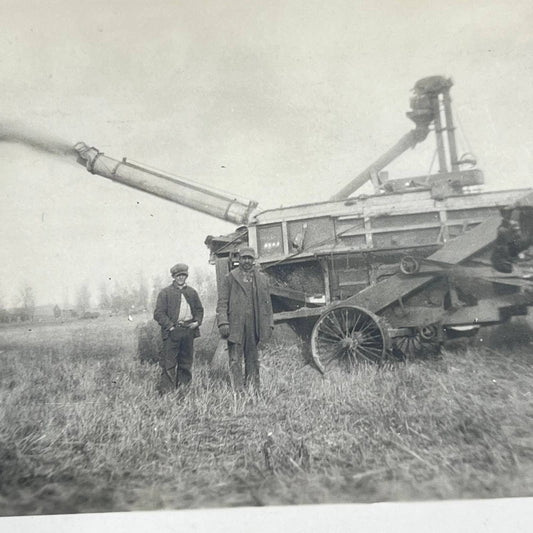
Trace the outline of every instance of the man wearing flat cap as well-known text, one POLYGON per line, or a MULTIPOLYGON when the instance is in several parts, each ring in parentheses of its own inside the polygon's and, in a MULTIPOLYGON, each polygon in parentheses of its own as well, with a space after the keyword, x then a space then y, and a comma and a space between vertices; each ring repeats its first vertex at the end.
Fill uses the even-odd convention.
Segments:
POLYGON ((274 326, 268 279, 254 263, 256 257, 255 250, 250 247, 244 247, 239 250, 239 266, 228 273, 223 280, 219 289, 217 308, 217 323, 221 337, 228 340, 229 367, 232 384, 235 390, 240 390, 251 385, 258 391, 260 383, 258 344, 267 341, 271 335, 274 326), (244 380, 243 377, 243 362, 244 364, 244 380))
POLYGON ((160 324, 163 341, 163 350, 160 360, 162 372, 158 388, 160 393, 168 392, 180 386, 189 384, 192 378, 193 348, 194 339, 200 336, 199 329, 203 318, 204 310, 196 290, 186 284, 188 273, 188 265, 179 262, 169 270, 174 281, 171 285, 161 290, 158 296, 154 313, 154 319, 160 324))

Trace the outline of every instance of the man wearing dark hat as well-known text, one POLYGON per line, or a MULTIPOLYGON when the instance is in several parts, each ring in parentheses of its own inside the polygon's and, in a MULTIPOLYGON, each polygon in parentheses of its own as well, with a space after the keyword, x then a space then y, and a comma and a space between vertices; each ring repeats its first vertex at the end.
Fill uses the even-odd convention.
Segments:
POLYGON ((217 322, 221 337, 228 340, 228 347, 230 375, 234 389, 240 390, 245 386, 252 385, 258 392, 260 383, 259 368, 258 343, 266 341, 271 335, 273 327, 273 318, 268 279, 254 263, 256 255, 254 249, 250 247, 242 247, 239 252, 239 267, 229 272, 224 278, 219 291, 217 306, 217 322), (244 363, 244 380, 243 377, 243 361, 244 363))
POLYGON ((158 388, 159 392, 163 393, 189 383, 192 377, 193 351, 193 345, 194 339, 200 336, 199 327, 202 322, 204 311, 200 299, 196 290, 186 284, 188 273, 188 268, 186 264, 178 263, 169 270, 174 281, 171 285, 161 290, 158 296, 154 314, 154 318, 161 327, 163 342, 163 350, 160 361, 162 372, 158 388))

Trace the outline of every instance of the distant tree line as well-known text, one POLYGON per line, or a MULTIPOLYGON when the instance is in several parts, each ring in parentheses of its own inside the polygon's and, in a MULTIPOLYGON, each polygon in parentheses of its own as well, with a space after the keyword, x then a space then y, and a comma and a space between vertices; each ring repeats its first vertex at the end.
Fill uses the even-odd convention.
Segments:
MULTIPOLYGON (((116 315, 128 315, 153 312, 159 292, 163 287, 171 283, 170 277, 156 276, 149 281, 143 274, 139 272, 134 283, 101 281, 95 294, 91 291, 91 285, 86 281, 77 288, 72 305, 66 297, 61 308, 57 303, 49 309, 50 318, 61 319, 84 318, 96 318, 101 312, 116 315)), ((6 309, 0 294, 0 322, 15 322, 34 321, 36 313, 35 293, 30 284, 26 283, 20 288, 17 297, 17 307, 6 309)), ((214 306, 216 301, 216 293, 214 268, 191 268, 191 274, 188 282, 197 289, 205 307, 214 306)))
MULTIPOLYGON (((102 282, 99 287, 98 294, 98 307, 103 310, 108 311, 114 314, 133 314, 141 312, 146 312, 149 308, 150 298, 150 291, 148 283, 143 275, 139 275, 138 279, 136 284, 128 285, 115 282, 111 288, 107 282, 102 282)), ((86 305, 89 299, 87 292, 83 292, 81 301, 78 296, 78 307, 82 309, 82 304, 86 305)))
POLYGON ((13 308, 9 309, 6 308, 2 299, 0 299, 0 322, 4 323, 11 322, 33 321, 35 313, 35 297, 33 289, 30 285, 26 283, 20 289, 17 296, 17 306, 13 308))

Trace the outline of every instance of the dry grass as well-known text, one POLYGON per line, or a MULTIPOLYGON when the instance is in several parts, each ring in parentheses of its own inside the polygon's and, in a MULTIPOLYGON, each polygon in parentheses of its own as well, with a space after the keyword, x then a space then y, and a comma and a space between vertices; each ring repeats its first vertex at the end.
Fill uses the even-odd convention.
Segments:
POLYGON ((441 358, 382 368, 363 366, 348 373, 335 370, 323 377, 303 362, 298 346, 281 336, 262 353, 262 397, 233 395, 224 363, 204 363, 215 341, 207 324, 200 341, 193 385, 187 394, 171 394, 161 398, 155 393, 158 366, 141 362, 136 354, 135 325, 118 319, 99 319, 93 322, 1 330, 0 363, 0 515, 226 506, 528 496, 533 495, 532 360, 528 336, 510 350, 493 339, 490 344, 445 351, 441 358))

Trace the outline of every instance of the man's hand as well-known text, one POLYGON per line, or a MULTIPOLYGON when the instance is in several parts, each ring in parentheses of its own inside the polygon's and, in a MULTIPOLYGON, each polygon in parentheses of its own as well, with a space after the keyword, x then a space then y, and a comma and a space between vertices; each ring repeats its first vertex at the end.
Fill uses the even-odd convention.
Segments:
POLYGON ((227 339, 228 338, 230 333, 230 329, 228 324, 224 324, 224 325, 219 326, 219 330, 220 334, 223 339, 227 339))
POLYGON ((192 322, 188 325, 189 330, 190 329, 195 329, 199 327, 199 323, 196 321, 194 321, 192 322))

